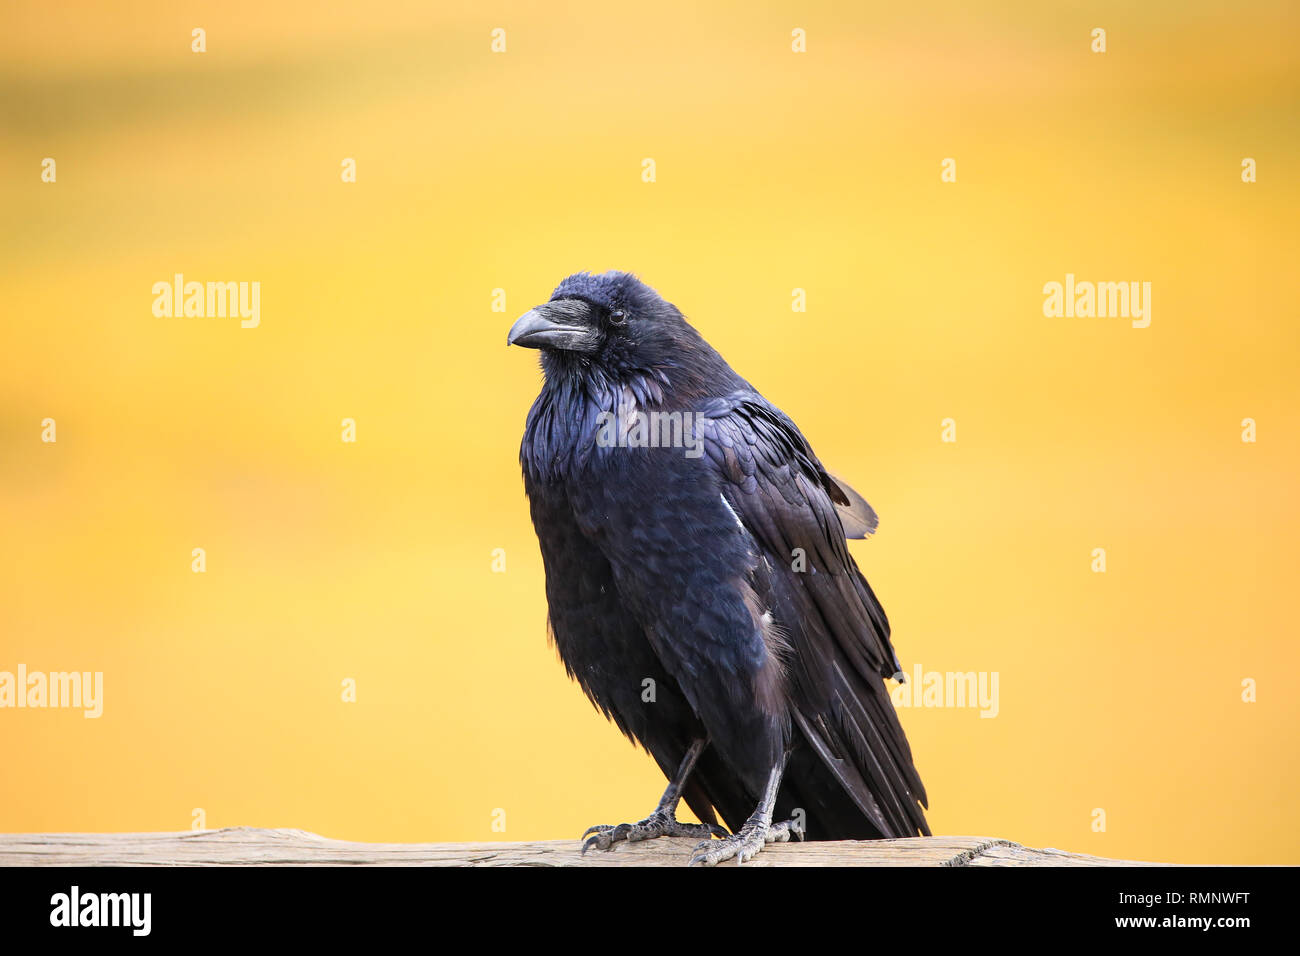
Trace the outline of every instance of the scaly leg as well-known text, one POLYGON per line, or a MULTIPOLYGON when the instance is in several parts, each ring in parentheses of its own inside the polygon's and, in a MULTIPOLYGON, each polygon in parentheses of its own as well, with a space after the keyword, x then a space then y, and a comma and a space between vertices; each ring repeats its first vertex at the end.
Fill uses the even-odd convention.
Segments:
POLYGON ((738 832, 715 842, 710 840, 699 844, 695 849, 689 865, 712 866, 729 859, 736 858, 739 865, 753 858, 769 843, 789 841, 792 833, 797 833, 791 820, 773 824, 772 815, 782 775, 782 767, 778 765, 772 769, 763 795, 757 808, 738 832))
POLYGON ((593 847, 608 851, 617 841, 637 842, 662 836, 709 837, 713 836, 726 837, 728 832, 719 826, 708 824, 684 824, 676 820, 675 813, 685 783, 708 742, 698 738, 691 745, 653 813, 637 824, 601 825, 590 827, 583 835, 596 834, 585 841, 582 850, 583 854, 593 847))

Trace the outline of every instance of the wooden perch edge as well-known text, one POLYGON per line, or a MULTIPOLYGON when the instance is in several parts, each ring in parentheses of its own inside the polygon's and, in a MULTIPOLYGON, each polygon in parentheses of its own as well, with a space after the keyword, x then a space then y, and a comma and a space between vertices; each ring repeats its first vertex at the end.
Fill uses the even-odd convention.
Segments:
MULTIPOLYGON (((583 857, 578 840, 523 842, 376 844, 334 840, 301 830, 237 827, 214 830, 150 833, 72 834, 0 834, 0 866, 321 866, 342 865, 387 866, 685 866, 698 840, 662 838, 635 844, 618 844, 608 853, 594 850, 583 857)), ((1108 859, 1050 849, 1034 849, 1001 839, 955 836, 871 841, 812 842, 771 845, 745 866, 976 866, 1158 866, 1163 864, 1108 859)))

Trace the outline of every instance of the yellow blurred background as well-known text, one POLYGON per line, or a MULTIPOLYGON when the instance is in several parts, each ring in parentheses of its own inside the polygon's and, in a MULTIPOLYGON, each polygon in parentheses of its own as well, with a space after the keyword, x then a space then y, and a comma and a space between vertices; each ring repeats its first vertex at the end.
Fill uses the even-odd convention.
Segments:
POLYGON ((288 826, 368 842, 574 838, 589 824, 640 819, 655 805, 663 776, 591 708, 547 646, 541 565, 516 463, 524 416, 541 382, 534 353, 503 347, 509 323, 578 269, 631 269, 681 308, 732 365, 798 422, 822 458, 881 512, 881 532, 852 548, 889 613, 905 669, 999 673, 998 717, 964 707, 902 712, 939 834, 978 834, 1108 856, 1206 863, 1300 863, 1296 587, 1300 558, 1297 259, 1300 15, 1293 3, 848 4, 352 3, 10 1, 1 15, 0 282, 0 669, 103 671, 104 716, 72 710, 0 710, 0 831, 186 830, 201 807, 207 826, 288 826), (180 272, 189 279, 261 282, 261 322, 153 316, 151 286, 180 272), (1069 273, 1081 279, 1152 282, 1152 320, 1044 318, 1042 286, 1069 273), (1241 182, 1242 158, 1258 160, 1258 183, 1241 182), (1091 52, 1093 28, 1107 30, 1107 52, 1091 52), (57 182, 41 182, 43 158, 57 160, 57 182), (955 159, 957 182, 940 182, 942 159, 955 159), (792 289, 806 289, 807 312, 791 312, 792 289), (192 549, 206 549, 207 572, 192 573, 192 549), (806 30, 807 53, 792 53, 792 29, 806 30), (342 419, 356 419, 356 443, 341 441, 342 419), (1240 440, 1246 417, 1257 420, 1258 442, 1240 440), (57 421, 57 443, 41 441, 43 419, 57 421), (193 28, 206 30, 206 53, 191 52, 193 28))

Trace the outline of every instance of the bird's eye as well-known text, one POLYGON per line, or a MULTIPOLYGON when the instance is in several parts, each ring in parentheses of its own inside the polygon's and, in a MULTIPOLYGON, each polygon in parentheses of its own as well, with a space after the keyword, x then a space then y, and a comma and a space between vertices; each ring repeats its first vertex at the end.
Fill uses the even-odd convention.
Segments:
POLYGON ((614 310, 609 315, 610 322, 615 325, 621 325, 625 323, 626 319, 626 313, 622 310, 614 310))

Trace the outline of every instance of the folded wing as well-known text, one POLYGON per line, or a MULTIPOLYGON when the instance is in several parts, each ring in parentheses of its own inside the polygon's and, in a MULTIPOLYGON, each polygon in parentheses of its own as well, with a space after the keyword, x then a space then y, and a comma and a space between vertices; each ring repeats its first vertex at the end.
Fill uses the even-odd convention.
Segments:
POLYGON ((876 514, 861 496, 825 470, 792 420, 754 393, 738 393, 704 408, 701 436, 708 461, 722 478, 724 498, 759 547, 763 558, 752 583, 790 647, 785 661, 796 728, 883 837, 929 834, 922 808, 927 800, 907 742, 883 680, 901 670, 891 644, 888 619, 848 549, 845 537, 865 537, 877 528, 876 514))

